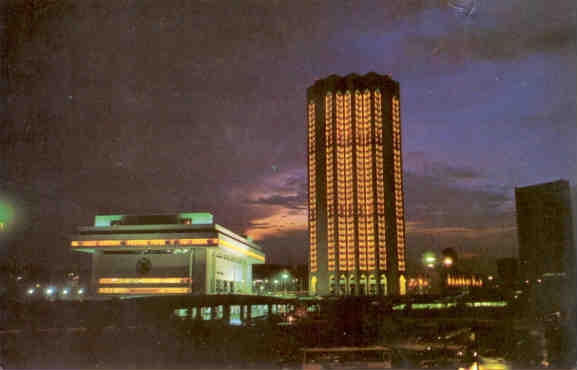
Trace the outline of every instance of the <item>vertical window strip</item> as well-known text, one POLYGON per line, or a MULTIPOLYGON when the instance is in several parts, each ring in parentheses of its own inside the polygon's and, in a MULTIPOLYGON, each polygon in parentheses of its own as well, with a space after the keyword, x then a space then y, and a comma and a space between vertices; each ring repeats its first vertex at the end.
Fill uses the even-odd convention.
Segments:
POLYGON ((377 227, 379 270, 387 270, 387 248, 385 219, 384 178, 383 140, 382 102, 382 96, 380 90, 375 90, 374 95, 375 105, 375 134, 376 138, 375 143, 375 151, 376 155, 375 162, 377 180, 376 178, 377 208, 377 227))
POLYGON ((365 219, 367 254, 367 269, 371 270, 375 269, 374 227, 373 216, 373 188, 372 167, 371 138, 371 95, 370 91, 365 91, 363 95, 364 137, 364 161, 363 165, 364 169, 365 197, 364 201, 365 209, 365 219))
POLYGON ((404 222, 404 213, 402 181, 401 154, 400 112, 399 101, 395 95, 392 100, 393 112, 392 111, 393 125, 393 157, 394 179, 395 205, 397 248, 398 271, 405 271, 405 256, 406 252, 405 247, 404 222))
POLYGON ((363 98, 360 91, 355 91, 355 119, 356 123, 355 128, 356 169, 356 177, 355 182, 357 193, 357 222, 358 244, 359 266, 359 270, 366 270, 367 266, 366 253, 367 253, 366 238, 366 210, 365 187, 365 168, 364 164, 365 146, 365 120, 363 106, 363 98))
POLYGON ((346 218, 346 196, 345 149, 346 143, 344 125, 344 98, 342 93, 337 92, 336 97, 336 115, 337 137, 337 172, 336 176, 337 182, 337 240, 339 271, 347 271, 347 260, 346 239, 347 235, 346 218))
POLYGON ((335 246, 335 231, 334 227, 335 219, 335 209, 334 178, 334 165, 333 154, 334 150, 333 143, 333 128, 334 124, 332 111, 333 101, 332 93, 328 93, 325 97, 325 131, 326 153, 326 165, 327 187, 327 235, 328 257, 328 271, 335 271, 336 267, 335 246))
POLYGON ((352 155, 353 143, 352 120, 351 110, 352 96, 349 90, 344 94, 344 111, 345 115, 344 119, 345 137, 345 170, 346 214, 346 223, 347 233, 346 242, 348 266, 348 270, 352 271, 356 268, 355 255, 354 219, 353 212, 353 168, 352 155))
POLYGON ((310 259, 310 266, 311 272, 317 272, 318 267, 317 262, 317 235, 316 212, 316 154, 315 145, 316 139, 315 134, 315 106, 314 102, 310 102, 308 106, 308 133, 309 143, 308 147, 309 151, 308 159, 309 177, 309 241, 310 245, 309 249, 310 259))

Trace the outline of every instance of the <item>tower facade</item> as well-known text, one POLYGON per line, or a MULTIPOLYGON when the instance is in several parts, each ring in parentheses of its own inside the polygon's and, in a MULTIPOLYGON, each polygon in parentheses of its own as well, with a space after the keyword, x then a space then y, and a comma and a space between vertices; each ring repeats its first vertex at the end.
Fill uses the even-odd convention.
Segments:
POLYGON ((393 295, 406 293, 405 230, 401 146, 400 101, 399 84, 387 76, 370 73, 363 76, 353 74, 342 77, 334 75, 316 82, 307 91, 308 151, 309 282, 310 294, 317 295, 393 295))

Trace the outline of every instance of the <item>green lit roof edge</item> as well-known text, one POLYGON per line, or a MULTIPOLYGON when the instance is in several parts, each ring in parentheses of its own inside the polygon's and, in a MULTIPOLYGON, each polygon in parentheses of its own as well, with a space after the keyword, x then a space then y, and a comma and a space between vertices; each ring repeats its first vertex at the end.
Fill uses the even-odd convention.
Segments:
MULTIPOLYGON (((193 225, 208 225, 214 223, 214 217, 211 213, 205 212, 182 212, 184 213, 168 214, 157 214, 160 215, 176 215, 180 218, 190 218, 193 225)), ((124 217, 133 216, 142 216, 140 215, 131 215, 122 214, 118 215, 96 215, 94 218, 94 227, 109 227, 112 221, 121 221, 124 217)))

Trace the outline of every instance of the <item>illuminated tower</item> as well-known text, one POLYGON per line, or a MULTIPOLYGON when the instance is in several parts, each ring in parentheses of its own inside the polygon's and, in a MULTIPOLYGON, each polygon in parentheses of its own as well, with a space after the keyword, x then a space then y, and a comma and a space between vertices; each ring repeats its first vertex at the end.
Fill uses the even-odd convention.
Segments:
POLYGON ((342 77, 333 75, 317 82, 307 90, 309 205, 309 288, 311 294, 326 295, 386 295, 405 294, 405 234, 401 150, 399 83, 386 76, 370 73, 364 76, 352 74, 342 77))

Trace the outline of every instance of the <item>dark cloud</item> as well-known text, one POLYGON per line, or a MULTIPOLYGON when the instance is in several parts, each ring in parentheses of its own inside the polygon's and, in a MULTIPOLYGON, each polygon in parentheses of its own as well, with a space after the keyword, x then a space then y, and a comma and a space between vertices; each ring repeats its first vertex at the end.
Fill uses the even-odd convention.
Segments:
POLYGON ((305 263, 308 259, 308 233, 305 229, 300 231, 293 231, 286 233, 278 237, 270 237, 263 240, 259 243, 263 246, 269 257, 267 262, 282 264, 300 264, 305 263))
MULTIPOLYGON (((421 172, 405 171, 405 198, 407 221, 407 238, 409 265, 410 269, 419 269, 420 255, 426 250, 434 250, 439 252, 445 247, 454 247, 461 255, 488 255, 506 257, 516 254, 516 229, 515 212, 512 197, 513 188, 488 186, 482 183, 476 184, 463 180, 484 179, 483 175, 473 169, 453 167, 436 163, 430 171, 421 172)), ((412 153, 409 158, 419 157, 412 153)))
POLYGON ((292 196, 273 195, 273 196, 257 198, 256 200, 250 201, 250 203, 264 205, 276 205, 285 207, 289 208, 300 209, 305 209, 306 205, 307 195, 303 193, 292 196))
MULTIPOLYGON (((491 226, 497 221, 497 217, 504 214, 511 215, 511 189, 507 191, 498 191, 491 189, 486 189, 482 186, 465 186, 455 181, 455 177, 440 175, 427 175, 405 172, 405 186, 407 215, 408 221, 422 222, 439 227, 454 227, 458 226, 473 227, 486 227, 491 226)), ((461 180, 464 177, 456 177, 461 180)))
MULTIPOLYGON (((443 14, 437 14, 439 23, 436 28, 436 34, 414 31, 409 33, 404 48, 409 55, 419 54, 424 55, 428 54, 449 63, 467 63, 473 60, 511 60, 525 57, 539 53, 556 53, 574 49, 577 38, 575 30, 577 25, 575 14, 577 10, 575 2, 568 0, 558 2, 554 5, 537 1, 515 1, 506 3, 490 0, 480 2, 477 12, 471 17, 457 17, 442 6, 439 10, 443 14)), ((431 15, 429 12, 415 15, 420 21, 422 16, 431 15)))

